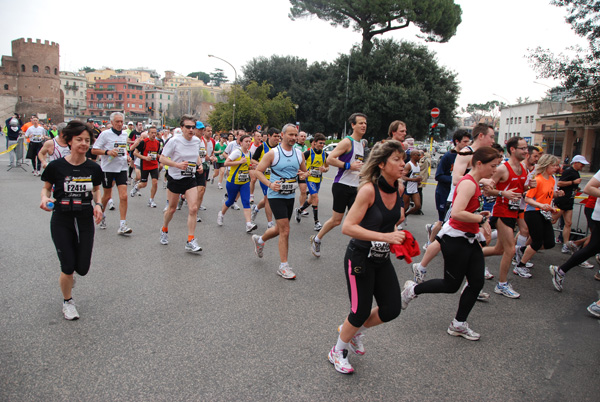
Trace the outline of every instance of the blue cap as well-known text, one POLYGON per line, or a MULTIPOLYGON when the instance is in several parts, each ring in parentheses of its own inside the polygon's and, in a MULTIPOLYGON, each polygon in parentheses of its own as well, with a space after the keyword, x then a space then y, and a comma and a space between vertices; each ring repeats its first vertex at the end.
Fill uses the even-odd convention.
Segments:
POLYGON ((205 128, 204 124, 200 121, 197 121, 196 124, 196 129, 203 129, 205 128))

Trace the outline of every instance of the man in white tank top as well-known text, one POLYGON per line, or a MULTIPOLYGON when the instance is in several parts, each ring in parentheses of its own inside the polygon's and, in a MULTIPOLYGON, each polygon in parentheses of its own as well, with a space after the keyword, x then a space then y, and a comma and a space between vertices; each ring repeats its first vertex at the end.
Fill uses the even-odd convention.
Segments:
POLYGON ((410 154, 410 161, 405 165, 402 179, 406 184, 406 190, 404 196, 404 202, 405 208, 409 206, 412 199, 414 206, 406 211, 405 216, 416 213, 421 210, 421 200, 420 195, 418 192, 418 186, 421 181, 419 162, 422 153, 417 149, 413 149, 410 154))
POLYGON ((46 141, 39 152, 38 157, 42 163, 42 168, 45 169, 49 162, 66 156, 70 154, 70 149, 67 144, 64 140, 62 132, 68 123, 59 123, 57 127, 58 135, 54 138, 46 141))

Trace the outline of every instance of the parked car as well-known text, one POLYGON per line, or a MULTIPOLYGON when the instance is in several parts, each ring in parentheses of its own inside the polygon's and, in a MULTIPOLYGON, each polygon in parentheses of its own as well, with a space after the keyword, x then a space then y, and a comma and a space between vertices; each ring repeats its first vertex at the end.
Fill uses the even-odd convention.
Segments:
POLYGON ((336 147, 338 143, 331 143, 327 145, 322 149, 327 153, 331 153, 336 147))

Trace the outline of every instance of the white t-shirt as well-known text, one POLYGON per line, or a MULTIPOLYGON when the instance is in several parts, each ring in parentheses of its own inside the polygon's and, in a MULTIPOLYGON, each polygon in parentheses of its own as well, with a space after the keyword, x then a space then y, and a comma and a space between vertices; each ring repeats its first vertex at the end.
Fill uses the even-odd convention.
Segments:
POLYGON ((212 142, 210 139, 206 140, 207 139, 203 136, 200 140, 200 149, 199 153, 202 162, 205 162, 209 157, 213 155, 214 149, 212 142))
POLYGON ((93 146, 94 149, 99 149, 109 151, 116 149, 118 152, 118 156, 114 157, 107 155, 100 155, 102 172, 118 173, 122 171, 126 171, 128 166, 127 159, 128 153, 128 149, 127 145, 128 135, 126 131, 122 130, 120 134, 116 133, 111 129, 101 132, 93 146))
MULTIPOLYGON (((418 164, 415 164, 411 161, 409 161, 408 164, 411 168, 409 178, 414 178, 420 175, 420 168, 418 164)), ((418 182, 417 182, 410 181, 406 183, 406 193, 409 194, 414 194, 418 192, 418 182)))
POLYGON ((169 140, 162 151, 162 155, 169 158, 175 162, 181 162, 188 161, 189 163, 188 169, 184 171, 176 167, 170 166, 167 173, 174 179, 179 180, 185 178, 193 177, 196 170, 200 147, 201 140, 194 135, 189 141, 182 135, 173 137, 169 140))
POLYGON ((233 141, 229 143, 228 144, 224 152, 228 154, 229 155, 236 149, 241 149, 241 145, 238 144, 237 141, 233 141))
MULTIPOLYGON (((594 210, 592 214, 592 219, 595 221, 600 221, 600 197, 598 197, 598 198, 595 205, 594 210)), ((600 170, 592 177, 595 179, 599 181, 600 181, 600 170)))
POLYGON ((31 142, 38 143, 43 141, 43 136, 45 135, 46 131, 42 126, 34 127, 35 126, 30 126, 26 132, 26 137, 30 138, 31 142))

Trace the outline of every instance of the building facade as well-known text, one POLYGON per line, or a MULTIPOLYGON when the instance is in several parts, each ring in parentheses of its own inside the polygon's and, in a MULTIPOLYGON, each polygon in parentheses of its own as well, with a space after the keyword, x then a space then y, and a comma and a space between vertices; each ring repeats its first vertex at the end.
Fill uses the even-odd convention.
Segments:
POLYGON ((45 41, 20 38, 12 41, 12 56, 2 56, 2 64, 0 68, 0 106, 1 118, 5 119, 16 112, 25 116, 36 114, 56 122, 63 121, 64 114, 63 101, 64 97, 61 89, 59 71, 59 43, 45 41))
POLYGON ((73 119, 81 119, 85 114, 86 106, 87 82, 85 74, 60 71, 61 88, 64 94, 64 117, 65 121, 69 121, 73 119))
POLYGON ((118 111, 124 113, 127 119, 137 121, 141 121, 147 119, 149 114, 145 106, 145 97, 144 86, 134 78, 119 76, 115 76, 110 78, 97 80, 92 84, 88 84, 86 115, 100 118, 105 117, 107 121, 111 113, 118 111))
POLYGON ((541 115, 547 113, 556 113, 570 110, 570 106, 564 102, 537 101, 513 105, 506 105, 502 107, 499 128, 499 134, 498 143, 505 144, 509 138, 516 136, 524 138, 528 144, 541 144, 543 140, 543 136, 538 131, 538 127, 537 123, 541 115))

